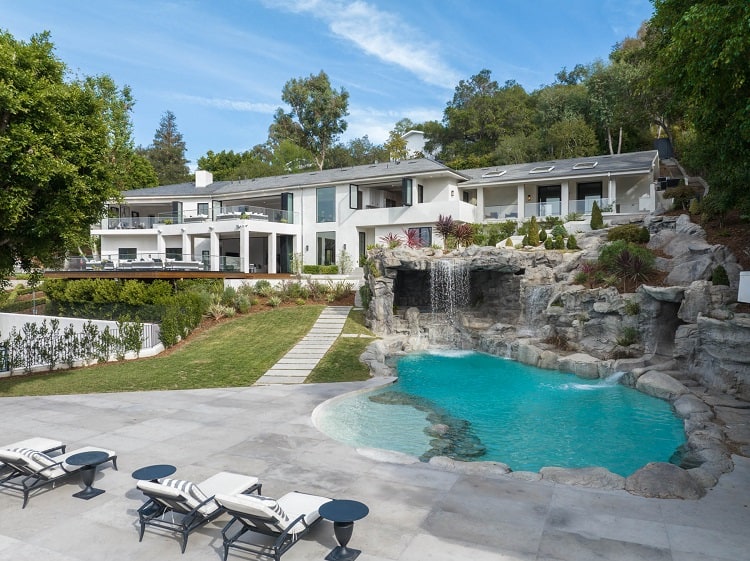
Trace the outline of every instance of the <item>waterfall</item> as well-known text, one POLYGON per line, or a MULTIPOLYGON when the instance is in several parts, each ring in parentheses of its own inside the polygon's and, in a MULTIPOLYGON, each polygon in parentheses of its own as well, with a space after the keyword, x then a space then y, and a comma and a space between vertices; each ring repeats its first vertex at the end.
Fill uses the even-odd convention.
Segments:
POLYGON ((433 314, 444 314, 448 323, 453 326, 457 325, 457 315, 460 310, 467 307, 469 303, 470 281, 469 269, 464 261, 451 259, 433 261, 430 271, 430 296, 431 310, 433 314))
POLYGON ((612 386, 620 384, 620 379, 627 373, 623 371, 617 371, 603 379, 600 382, 601 385, 608 385, 612 386))

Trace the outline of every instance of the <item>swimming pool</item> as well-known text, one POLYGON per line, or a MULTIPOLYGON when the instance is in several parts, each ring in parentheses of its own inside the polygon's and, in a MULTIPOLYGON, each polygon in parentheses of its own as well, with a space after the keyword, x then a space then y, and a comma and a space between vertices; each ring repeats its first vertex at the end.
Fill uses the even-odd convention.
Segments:
POLYGON ((683 423, 673 413, 669 403, 617 383, 617 376, 607 380, 585 380, 570 374, 543 370, 505 359, 470 351, 425 352, 404 357, 397 362, 399 380, 390 386, 337 399, 321 410, 317 420, 318 427, 329 436, 353 446, 389 449, 428 459, 437 454, 468 461, 497 461, 507 464, 513 471, 536 471, 545 466, 572 468, 600 466, 625 477, 652 461, 668 462, 685 441, 683 423))

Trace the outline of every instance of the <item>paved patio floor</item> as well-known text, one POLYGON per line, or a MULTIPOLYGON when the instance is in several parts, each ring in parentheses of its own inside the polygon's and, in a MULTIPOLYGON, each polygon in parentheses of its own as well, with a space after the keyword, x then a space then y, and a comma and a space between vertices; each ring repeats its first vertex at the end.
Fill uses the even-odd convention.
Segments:
MULTIPOLYGON (((722 561, 750 559, 750 458, 735 457, 736 468, 700 501, 658 500, 633 496, 623 491, 591 490, 543 482, 528 482, 507 478, 488 478, 444 472, 423 464, 384 463, 332 440, 312 426, 311 411, 325 399, 375 383, 293 385, 186 391, 17 398, 0 398, 1 441, 8 443, 38 435, 66 441, 70 450, 83 445, 98 445, 118 451, 120 471, 115 471, 108 465, 98 472, 95 485, 107 492, 87 502, 70 496, 81 488, 77 479, 34 495, 22 511, 20 497, 0 490, 0 558, 16 561, 171 560, 221 560, 220 529, 228 519, 225 515, 191 535, 184 556, 175 537, 149 529, 139 544, 136 510, 144 501, 130 473, 141 466, 167 462, 178 466, 176 477, 199 481, 223 469, 260 477, 266 495, 277 496, 293 489, 367 502, 371 515, 356 524, 350 546, 363 549, 360 561, 483 560, 531 561, 722 561)), ((288 561, 322 560, 335 544, 331 524, 325 521, 283 557, 288 561)), ((230 555, 230 559, 256 559, 250 556, 230 555)))

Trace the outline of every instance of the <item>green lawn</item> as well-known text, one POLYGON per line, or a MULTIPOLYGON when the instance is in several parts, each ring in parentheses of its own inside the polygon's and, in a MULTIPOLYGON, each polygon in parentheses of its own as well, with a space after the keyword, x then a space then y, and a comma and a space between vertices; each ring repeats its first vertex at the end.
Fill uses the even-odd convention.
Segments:
MULTIPOLYGON (((320 304, 265 311, 239 317, 192 335, 184 344, 155 357, 96 365, 72 370, 62 370, 49 374, 38 374, 0 378, 0 396, 20 396, 190 389, 201 388, 250 386, 308 332, 324 307, 320 304)), ((331 382, 365 380, 369 378, 369 370, 357 360, 368 344, 374 340, 370 337, 345 338, 341 337, 309 376, 307 382, 331 382)), ((341 333, 373 335, 364 325, 364 316, 361 310, 352 310, 341 333)))
POLYGON ((313 305, 266 311, 240 317, 193 335, 185 344, 160 356, 130 361, 103 364, 50 374, 19 376, 0 379, 0 396, 43 395, 186 389, 218 387, 250 386, 306 334, 320 314, 323 306, 313 305))
POLYGON ((368 368, 359 361, 359 357, 370 343, 374 340, 372 332, 364 326, 364 314, 362 310, 351 310, 341 334, 349 334, 365 335, 369 337, 360 337, 354 338, 340 337, 334 345, 307 378, 306 383, 312 383, 354 381, 366 380, 370 377, 368 368))

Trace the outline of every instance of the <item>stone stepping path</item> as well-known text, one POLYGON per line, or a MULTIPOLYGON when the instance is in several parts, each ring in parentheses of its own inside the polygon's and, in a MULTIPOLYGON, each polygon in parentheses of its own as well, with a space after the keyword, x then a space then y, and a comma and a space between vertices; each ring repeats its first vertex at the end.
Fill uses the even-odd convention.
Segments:
POLYGON ((351 309, 351 306, 327 306, 322 312, 306 336, 298 343, 270 369, 256 381, 254 385, 289 384, 302 384, 340 335, 347 317, 351 309))

